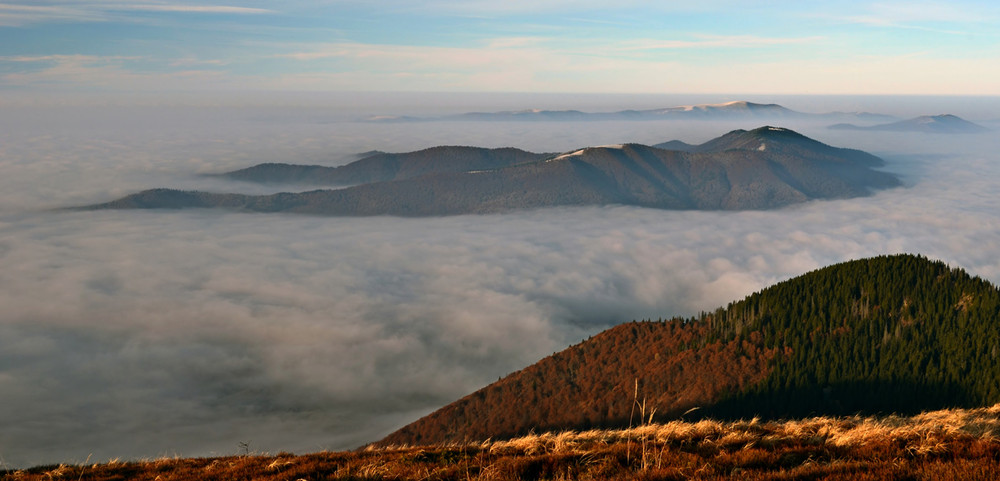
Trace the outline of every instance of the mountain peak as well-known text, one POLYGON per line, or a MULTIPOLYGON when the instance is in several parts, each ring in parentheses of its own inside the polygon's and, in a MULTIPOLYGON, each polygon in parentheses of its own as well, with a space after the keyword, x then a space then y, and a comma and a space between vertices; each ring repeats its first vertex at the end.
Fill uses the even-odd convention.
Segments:
POLYGON ((767 125, 745 132, 751 135, 768 138, 776 138, 781 137, 806 139, 807 137, 793 130, 786 128, 767 125))
POLYGON ((962 120, 961 118, 955 115, 951 114, 940 114, 936 115, 932 115, 922 116, 919 118, 925 118, 934 120, 945 121, 949 121, 962 120))
POLYGON ((708 108, 715 108, 717 109, 722 108, 738 109, 749 108, 772 108, 776 107, 781 108, 785 108, 775 104, 763 104, 742 100, 737 100, 728 102, 701 104, 696 104, 682 107, 689 108, 699 108, 703 109, 708 108))
MULTIPOLYGON (((788 152, 794 151, 798 155, 803 151, 832 153, 836 152, 838 156, 845 154, 867 165, 881 165, 881 160, 876 157, 856 151, 848 151, 851 149, 838 149, 810 138, 790 129, 768 125, 749 130, 739 129, 729 132, 717 138, 697 146, 693 146, 688 150, 692 152, 719 152, 729 150, 759 150, 776 149, 788 152)), ((672 144, 664 143, 665 147, 672 144)))
POLYGON ((720 108, 743 109, 772 109, 789 110, 781 105, 770 103, 772 104, 764 104, 739 100, 741 101, 733 101, 717 104, 709 104, 709 106, 720 108))
POLYGON ((772 126, 764 126, 744 132, 745 136, 763 141, 767 140, 774 141, 788 142, 796 144, 807 143, 815 145, 825 145, 820 142, 810 138, 795 131, 787 128, 772 126))
POLYGON ((777 104, 763 104, 751 102, 743 100, 737 100, 722 103, 700 104, 687 105, 657 110, 664 113, 673 112, 698 112, 707 114, 712 113, 721 113, 741 115, 784 116, 798 113, 777 104))
POLYGON ((631 143, 625 143, 621 144, 610 144, 586 147, 563 153, 546 160, 548 162, 562 160, 570 158, 596 154, 603 152, 618 152, 627 154, 633 152, 637 149, 648 149, 649 147, 641 144, 631 143))
POLYGON ((938 114, 936 115, 924 115, 911 119, 911 122, 917 124, 933 124, 956 125, 965 123, 969 123, 958 116, 951 114, 938 114))

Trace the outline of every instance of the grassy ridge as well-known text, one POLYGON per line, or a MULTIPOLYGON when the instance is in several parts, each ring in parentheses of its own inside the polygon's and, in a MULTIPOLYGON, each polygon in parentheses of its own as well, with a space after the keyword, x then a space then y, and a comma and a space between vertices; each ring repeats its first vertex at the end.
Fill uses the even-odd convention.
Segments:
POLYGON ((352 452, 322 453, 299 456, 289 454, 107 463, 103 464, 46 466, 2 474, 2 481, 67 479, 84 480, 347 480, 370 479, 427 480, 609 479, 613 480, 732 479, 763 480, 821 479, 828 480, 923 479, 948 480, 992 480, 1000 470, 1000 404, 989 408, 940 410, 909 417, 818 417, 780 422, 743 421, 725 422, 710 420, 642 425, 628 430, 599 430, 538 434, 507 440, 466 444, 373 448, 352 452))

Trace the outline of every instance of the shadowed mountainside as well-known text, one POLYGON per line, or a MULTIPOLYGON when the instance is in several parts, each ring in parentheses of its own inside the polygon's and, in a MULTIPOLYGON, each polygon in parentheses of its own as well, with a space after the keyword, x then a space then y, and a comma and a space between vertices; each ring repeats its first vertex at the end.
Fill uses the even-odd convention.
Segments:
POLYGON ((262 183, 300 183, 313 185, 342 186, 405 179, 427 174, 494 169, 542 159, 550 155, 529 152, 513 148, 501 148, 493 149, 459 146, 439 146, 414 152, 404 153, 392 153, 376 152, 341 167, 330 167, 315 165, 301 165, 282 163, 266 163, 218 175, 230 179, 262 183))
POLYGON ((880 158, 856 150, 831 147, 784 128, 766 126, 750 131, 736 130, 686 152, 633 144, 590 147, 534 161, 521 161, 534 155, 514 149, 495 149, 487 152, 503 151, 502 161, 516 164, 482 171, 471 167, 482 164, 484 149, 442 147, 413 154, 382 154, 343 167, 391 163, 393 167, 381 170, 400 177, 400 172, 434 172, 398 180, 369 183, 343 189, 264 195, 223 194, 154 189, 83 209, 116 209, 214 207, 261 212, 283 212, 343 216, 376 215, 422 216, 490 213, 553 206, 622 204, 668 209, 735 210, 775 208, 816 199, 845 198, 868 195, 871 190, 899 186, 899 181, 893 175, 871 169, 883 164, 880 158), (462 155, 454 149, 476 153, 476 161, 459 171, 462 155), (421 159, 414 168, 400 169, 398 159, 415 157, 421 159), (439 170, 433 153, 446 155, 439 170))
POLYGON ((551 430, 627 427, 635 422, 640 401, 646 418, 655 408, 655 420, 704 416, 731 418, 781 418, 816 414, 911 413, 937 408, 985 406, 1000 400, 1000 292, 995 286, 944 264, 913 255, 895 255, 847 262, 817 270, 770 287, 726 307, 688 319, 627 323, 608 330, 485 387, 387 436, 377 445, 403 445, 497 439, 551 430))

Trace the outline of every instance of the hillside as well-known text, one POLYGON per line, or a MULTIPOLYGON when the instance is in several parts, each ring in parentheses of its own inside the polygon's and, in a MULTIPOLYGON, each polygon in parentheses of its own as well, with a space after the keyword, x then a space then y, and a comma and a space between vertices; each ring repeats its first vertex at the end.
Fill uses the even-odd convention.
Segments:
POLYGON ((944 264, 913 255, 895 255, 847 262, 824 268, 775 285, 717 310, 691 319, 627 323, 608 330, 485 387, 387 436, 378 445, 419 444, 505 438, 540 431, 629 426, 634 420, 635 401, 644 401, 647 415, 655 408, 654 421, 695 416, 784 418, 817 414, 910 413, 936 408, 984 406, 1000 402, 1000 292, 995 286, 944 264))
POLYGON ((218 175, 230 179, 262 183, 299 183, 312 185, 341 186, 405 179, 433 173, 463 172, 470 170, 489 170, 539 160, 551 154, 537 154, 513 148, 498 148, 494 149, 460 146, 440 146, 407 153, 396 153, 374 152, 346 165, 334 167, 280 163, 266 163, 218 175))
POLYGON ((987 133, 989 129, 954 115, 943 114, 923 116, 901 121, 870 126, 860 126, 844 123, 831 125, 827 128, 839 130, 860 130, 935 133, 949 134, 964 133, 987 133))
MULTIPOLYGON (((255 196, 153 189, 85 209, 219 207, 254 212, 287 212, 338 216, 371 215, 421 216, 493 213, 540 207, 619 204, 668 209, 734 210, 775 208, 816 199, 845 198, 868 195, 872 190, 899 186, 899 181, 893 175, 871 169, 883 161, 865 152, 828 146, 783 128, 763 127, 751 131, 737 130, 700 146, 704 151, 685 152, 632 144, 591 147, 495 169, 475 170, 473 162, 454 172, 461 160, 449 154, 440 170, 428 153, 435 149, 422 150, 420 165, 405 172, 436 172, 390 181, 368 183, 343 189, 255 196)), ((519 160, 529 155, 520 150, 503 159, 519 160)), ((398 176, 403 169, 384 169, 398 176)), ((373 157, 358 162, 374 163, 373 157)))

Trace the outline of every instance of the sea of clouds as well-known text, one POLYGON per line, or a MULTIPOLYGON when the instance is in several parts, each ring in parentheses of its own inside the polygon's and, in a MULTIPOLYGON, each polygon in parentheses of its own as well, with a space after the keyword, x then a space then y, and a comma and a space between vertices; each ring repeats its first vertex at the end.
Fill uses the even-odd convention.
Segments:
MULTIPOLYGON (((858 199, 818 202, 767 212, 678 212, 618 206, 546 209, 501 215, 406 219, 389 217, 338 218, 200 210, 68 212, 54 208, 105 201, 145 188, 168 187, 260 193, 293 188, 245 184, 201 176, 270 161, 334 165, 368 149, 399 152, 439 145, 514 146, 536 151, 569 151, 583 146, 627 142, 657 143, 673 139, 699 143, 736 128, 758 128, 755 122, 400 123, 376 124, 353 121, 369 114, 422 113, 420 97, 393 97, 395 104, 311 106, 302 102, 250 103, 15 104, 0 109, 0 407, 0 468, 67 462, 285 451, 300 453, 354 448, 370 442, 451 401, 617 323, 637 319, 688 316, 723 305, 774 283, 832 263, 881 254, 912 252, 939 259, 995 282, 1000 281, 1000 144, 997 135, 940 135, 826 130, 822 124, 788 123, 782 125, 833 145, 868 150, 888 160, 885 169, 901 175, 906 186, 858 199)), ((949 100, 881 99, 867 103, 907 113, 951 113, 949 100)), ((864 98, 786 99, 785 106, 808 111, 866 109, 864 98)), ((447 105, 452 112, 506 108, 465 101, 447 105)), ((604 98, 589 111, 636 108, 604 98)), ((555 102, 554 107, 587 109, 587 98, 555 102)), ((982 103, 977 101, 970 120, 991 120, 982 103)), ((647 108, 673 106, 669 98, 647 108)))

